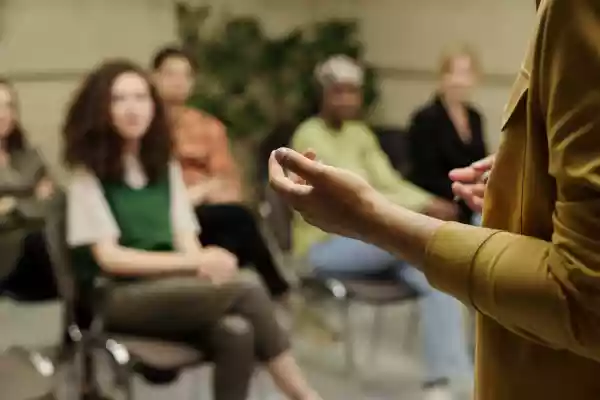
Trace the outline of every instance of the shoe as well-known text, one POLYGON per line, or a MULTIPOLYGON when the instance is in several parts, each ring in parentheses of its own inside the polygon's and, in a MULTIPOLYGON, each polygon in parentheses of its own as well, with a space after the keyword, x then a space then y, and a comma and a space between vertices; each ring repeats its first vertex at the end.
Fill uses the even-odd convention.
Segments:
POLYGON ((423 396, 423 400, 454 400, 453 396, 449 388, 444 386, 439 386, 437 387, 429 388, 424 390, 423 396))

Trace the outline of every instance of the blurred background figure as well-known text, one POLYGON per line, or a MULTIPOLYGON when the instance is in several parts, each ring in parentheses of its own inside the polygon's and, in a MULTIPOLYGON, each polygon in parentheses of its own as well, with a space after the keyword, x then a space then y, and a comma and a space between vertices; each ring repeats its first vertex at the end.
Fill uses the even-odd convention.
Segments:
POLYGON ((244 206, 243 201, 241 177, 230 150, 225 126, 216 118, 196 109, 187 106, 187 102, 194 85, 197 70, 195 62, 186 52, 176 47, 166 47, 158 51, 152 61, 155 82, 166 105, 168 114, 174 129, 175 152, 182 166, 183 175, 197 217, 202 227, 200 239, 204 245, 219 246, 235 254, 241 266, 251 266, 256 269, 275 299, 285 300, 290 288, 285 278, 280 271, 258 227, 257 222, 249 209, 244 206))
MULTIPOLYGON (((318 275, 344 278, 357 278, 394 277, 405 280, 424 297, 420 300, 422 342, 426 368, 426 377, 424 383, 425 399, 430 400, 451 399, 449 385, 453 379, 469 381, 472 370, 466 343, 466 337, 460 303, 450 297, 430 287, 423 274, 387 252, 369 244, 350 238, 329 235, 310 225, 297 215, 294 224, 294 243, 296 252, 307 257, 318 275)), ((321 88, 322 102, 319 114, 303 122, 292 139, 292 148, 302 152, 312 149, 320 160, 329 165, 345 168, 357 173, 396 202, 416 211, 447 220, 457 219, 457 209, 452 201, 434 196, 403 179, 393 168, 378 144, 374 134, 361 117, 363 70, 354 60, 343 56, 333 56, 317 68, 316 77, 321 88)))
MULTIPOLYGON (((215 364, 214 381, 214 398, 218 400, 246 400, 255 362, 263 363, 282 393, 290 400, 320 400, 319 396, 309 387, 290 352, 289 339, 276 320, 272 304, 261 284, 242 279, 238 273, 236 257, 222 248, 201 245, 197 237, 200 227, 195 217, 178 162, 171 161, 171 136, 166 112, 155 88, 141 68, 127 61, 103 62, 86 78, 69 109, 64 128, 65 162, 73 171, 67 193, 67 238, 81 293, 93 294, 94 283, 100 275, 115 283, 104 305, 106 329, 127 334, 180 341, 202 349, 215 364)), ((89 388, 83 387, 85 398, 93 398, 89 388)))
POLYGON ((29 145, 19 119, 16 91, 8 81, 0 78, 0 247, 0 263, 4 272, 0 274, 0 291, 9 293, 11 297, 30 301, 51 299, 57 297, 57 289, 49 258, 43 233, 44 218, 56 189, 38 152, 29 145))
MULTIPOLYGON (((453 169, 463 167, 483 158, 487 155, 487 151, 484 137, 483 118, 480 112, 469 102, 472 89, 476 83, 480 73, 478 60, 474 54, 467 46, 445 52, 441 59, 439 69, 439 85, 431 100, 416 111, 412 117, 409 130, 409 153, 411 157, 411 172, 408 177, 417 185, 430 192, 449 201, 453 200, 452 183, 447 174, 453 169)), ((464 202, 460 202, 457 220, 461 222, 479 224, 479 215, 475 215, 464 202)))

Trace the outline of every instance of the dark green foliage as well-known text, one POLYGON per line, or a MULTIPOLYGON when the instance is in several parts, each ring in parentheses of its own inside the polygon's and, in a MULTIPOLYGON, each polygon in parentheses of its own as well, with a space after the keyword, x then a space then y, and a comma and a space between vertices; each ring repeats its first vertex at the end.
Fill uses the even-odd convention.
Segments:
MULTIPOLYGON (((199 69, 197 86, 191 100, 191 104, 218 117, 225 123, 231 136, 239 138, 252 138, 255 142, 280 125, 297 123, 313 110, 317 95, 312 73, 316 65, 333 54, 345 54, 361 60, 363 55, 362 45, 358 39, 358 23, 352 20, 334 20, 293 30, 283 37, 271 38, 264 33, 259 20, 251 17, 232 18, 223 22, 216 35, 206 36, 203 26, 210 14, 210 7, 193 7, 177 4, 177 12, 179 37, 183 44, 198 60, 199 69)), ((378 97, 378 87, 375 71, 367 66, 365 93, 365 103, 368 111, 376 102, 378 97)))

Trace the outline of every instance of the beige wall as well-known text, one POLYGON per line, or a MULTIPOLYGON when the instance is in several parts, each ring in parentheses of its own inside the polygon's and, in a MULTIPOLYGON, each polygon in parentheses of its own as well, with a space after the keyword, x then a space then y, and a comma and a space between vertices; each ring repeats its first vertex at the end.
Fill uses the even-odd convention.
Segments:
POLYGON ((362 28, 369 60, 384 69, 382 76, 382 101, 377 111, 377 117, 386 123, 403 124, 415 107, 428 99, 436 85, 435 71, 440 53, 449 45, 466 42, 473 46, 479 53, 485 72, 482 82, 473 99, 485 115, 490 146, 495 147, 499 140, 499 130, 501 114, 515 73, 519 68, 535 18, 534 0, 419 0, 379 0, 375 1, 361 0, 362 28))
MULTIPOLYGON (((358 17, 362 20, 362 34, 370 61, 382 68, 382 100, 376 112, 377 119, 388 124, 405 124, 408 116, 413 109, 428 98, 435 87, 435 67, 440 52, 448 44, 466 41, 474 45, 480 53, 486 72, 485 78, 474 99, 486 115, 491 145, 497 143, 500 116, 512 78, 520 62, 534 16, 533 0, 454 0, 450 2, 441 0, 187 0, 191 3, 212 5, 216 15, 252 15, 260 17, 268 34, 277 35, 312 21, 331 18, 358 17)), ((82 72, 104 57, 128 56, 145 64, 155 47, 175 40, 172 0, 3 0, 0 45, 0 72, 15 79, 21 98, 23 118, 34 143, 40 146, 49 160, 56 166, 59 147, 58 132, 65 105, 82 72)))
POLYGON ((52 166, 56 168, 59 149, 59 128, 66 104, 83 72, 104 57, 127 57, 145 63, 156 46, 174 40, 175 34, 171 0, 5 0, 6 7, 0 11, 4 13, 2 35, 0 39, 0 74, 6 74, 15 81, 20 96, 23 121, 30 134, 32 142, 40 147, 52 166))

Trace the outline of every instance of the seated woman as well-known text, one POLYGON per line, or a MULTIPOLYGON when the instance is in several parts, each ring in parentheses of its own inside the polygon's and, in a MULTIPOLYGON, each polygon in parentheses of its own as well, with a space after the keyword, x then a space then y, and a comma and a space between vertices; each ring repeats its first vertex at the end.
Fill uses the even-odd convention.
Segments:
POLYGON ((291 399, 312 400, 319 398, 305 381, 290 351, 288 338, 278 325, 268 296, 261 285, 244 280, 238 275, 236 258, 226 250, 215 247, 203 247, 198 240, 199 228, 189 200, 178 163, 171 161, 170 131, 164 109, 155 89, 141 68, 126 61, 106 62, 88 76, 70 107, 64 127, 65 162, 74 171, 67 192, 67 240, 72 249, 73 263, 84 292, 99 274, 112 279, 116 285, 106 303, 106 324, 110 330, 185 342, 203 349, 215 361, 214 390, 215 398, 221 400, 246 399, 255 358, 263 362, 284 395, 291 399))
MULTIPOLYGON (((384 250, 354 239, 338 236, 332 236, 308 224, 300 216, 294 219, 294 251, 307 257, 317 274, 342 278, 358 278, 386 276, 402 279, 412 285, 422 296, 420 303, 422 332, 427 375, 424 382, 426 399, 447 399, 451 397, 446 385, 451 378, 469 379, 471 375, 470 359, 467 351, 461 305, 453 298, 431 288, 423 274, 384 250)), ((335 56, 316 69, 316 74, 322 90, 322 105, 319 115, 305 121, 297 130, 292 140, 292 148, 301 152, 312 150, 326 164, 351 170, 363 177, 372 185, 398 203, 413 210, 446 220, 456 219, 457 208, 453 202, 435 197, 402 178, 393 168, 380 147, 374 134, 364 122, 359 119, 362 97, 363 70, 352 60, 343 56, 335 56)))
MULTIPOLYGON (((475 56, 466 47, 449 52, 442 57, 440 68, 440 80, 438 89, 432 99, 413 114, 409 131, 409 150, 411 157, 412 170, 409 177, 413 183, 430 192, 447 200, 453 200, 452 183, 448 175, 451 170, 466 166, 485 157, 487 153, 483 130, 482 116, 468 101, 468 97, 477 77, 478 70, 475 56)), ((475 213, 462 201, 459 205, 458 221, 478 225, 480 216, 475 213)))
POLYGON ((167 47, 158 51, 152 63, 154 78, 175 128, 174 133, 176 154, 182 166, 184 179, 187 186, 199 221, 203 228, 199 239, 205 244, 222 247, 233 253, 241 266, 249 266, 255 267, 274 299, 286 299, 290 286, 282 275, 259 229, 254 216, 243 204, 241 177, 229 148, 225 126, 215 118, 198 110, 188 107, 186 103, 194 86, 195 72, 195 62, 182 50, 175 47, 167 47))
POLYGON ((7 276, 0 282, 0 292, 10 292, 11 296, 24 300, 43 300, 55 298, 57 294, 57 288, 43 234, 43 221, 45 212, 49 208, 54 191, 54 185, 48 176, 44 163, 38 153, 27 144, 18 117, 16 93, 8 81, 0 78, 0 249, 2 270, 7 272, 7 276))

